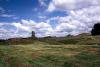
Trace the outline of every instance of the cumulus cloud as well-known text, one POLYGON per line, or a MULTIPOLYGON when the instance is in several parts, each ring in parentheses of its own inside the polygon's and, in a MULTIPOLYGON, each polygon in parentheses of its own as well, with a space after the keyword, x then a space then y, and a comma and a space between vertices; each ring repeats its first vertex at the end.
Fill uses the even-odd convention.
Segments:
POLYGON ((6 39, 6 38, 19 37, 26 37, 31 36, 29 34, 31 31, 31 27, 28 26, 28 23, 26 27, 25 23, 19 22, 5 23, 1 22, 0 25, 0 40, 2 38, 6 39))
POLYGON ((52 31, 53 31, 52 27, 49 23, 41 22, 37 24, 34 28, 35 28, 35 32, 38 34, 35 34, 39 37, 49 36, 47 34, 48 31, 48 33, 52 31))
POLYGON ((65 11, 68 15, 63 17, 59 16, 60 17, 55 17, 56 21, 57 19, 59 23, 55 30, 59 31, 66 32, 73 35, 77 35, 81 33, 86 33, 84 32, 88 33, 90 32, 92 28, 95 23, 100 22, 100 10, 99 12, 100 8, 100 0, 52 0, 48 6, 48 7, 47 11, 50 12, 52 12, 56 10, 59 11, 65 11))
MULTIPOLYGON (((4 38, 15 37, 26 37, 30 35, 31 31, 35 31, 36 32, 36 36, 38 37, 51 36, 57 36, 57 37, 61 36, 65 36, 69 34, 73 35, 77 35, 81 33, 85 33, 84 32, 88 33, 90 32, 92 28, 95 23, 100 22, 100 0, 52 0, 48 6, 47 12, 52 12, 56 10, 59 11, 64 11, 68 14, 67 15, 62 17, 63 16, 52 17, 48 19, 44 22, 36 22, 32 20, 26 20, 22 19, 20 22, 4 23, 1 22, 0 25, 1 28, 0 29, 0 38, 6 37, 4 38), (8 29, 2 27, 4 27, 6 26, 4 25, 10 25, 14 27, 14 29, 12 28, 13 29, 8 29), (56 20, 58 23, 53 28, 53 25, 51 23, 52 20, 56 20)), ((40 15, 40 18, 48 18, 46 17, 41 17, 40 15)), ((2 10, 3 12, 3 10, 1 7, 0 10, 2 10)), ((42 0, 39 1, 42 2, 42 0)))
POLYGON ((21 20, 21 22, 17 22, 7 23, 0 23, 1 28, 0 29, 0 37, 1 35, 0 39, 1 37, 6 38, 19 37, 29 37, 30 36, 32 31, 35 31, 36 32, 36 36, 38 37, 42 37, 47 36, 47 32, 49 32, 53 31, 53 30, 50 24, 45 22, 40 22, 36 23, 35 21, 31 20, 21 20), (8 27, 7 28, 7 26, 8 26, 8 27), (10 27, 10 28, 9 29, 9 27, 10 27))
POLYGON ((58 10, 66 10, 64 11, 69 10, 75 10, 85 8, 92 6, 95 6, 100 4, 100 0, 91 0, 93 1, 89 0, 52 0, 49 5, 48 7, 48 11, 53 11, 57 9, 58 10))

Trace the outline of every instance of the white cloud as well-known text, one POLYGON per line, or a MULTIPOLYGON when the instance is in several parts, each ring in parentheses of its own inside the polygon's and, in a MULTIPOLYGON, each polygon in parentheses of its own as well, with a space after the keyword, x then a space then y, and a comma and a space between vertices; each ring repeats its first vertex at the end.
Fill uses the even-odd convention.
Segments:
POLYGON ((56 28, 57 31, 63 31, 70 32, 74 30, 75 29, 77 28, 75 27, 77 26, 66 23, 60 23, 56 28))
POLYGON ((48 33, 53 31, 52 27, 49 23, 41 22, 40 23, 36 23, 38 24, 33 28, 35 28, 35 32, 36 32, 38 37, 41 36, 39 37, 49 36, 45 33, 49 32, 48 33))
POLYGON ((39 23, 34 27, 39 28, 47 28, 51 26, 49 24, 44 22, 41 22, 39 23))
POLYGON ((30 31, 30 27, 25 26, 20 23, 12 23, 13 27, 14 26, 19 30, 21 30, 30 31))
POLYGON ((46 19, 46 16, 39 15, 38 17, 41 19, 46 19))
POLYGON ((32 20, 30 20, 28 21, 23 19, 21 20, 23 25, 28 26, 35 26, 36 24, 36 22, 32 20))
POLYGON ((3 15, 1 12, 0 17, 7 18, 18 19, 18 17, 14 16, 16 15, 8 14, 4 13, 3 15))
POLYGON ((85 32, 90 32, 92 28, 95 23, 100 22, 100 18, 99 20, 100 16, 100 12, 99 11, 100 7, 93 7, 95 8, 91 7, 90 8, 86 8, 79 10, 76 11, 72 10, 70 12, 69 16, 61 17, 59 17, 59 25, 57 26, 57 30, 63 31, 63 30, 73 35, 74 35, 85 32))
POLYGON ((83 8, 86 8, 91 6, 95 6, 100 4, 100 0, 91 0, 93 1, 89 0, 52 0, 49 5, 48 7, 48 11, 53 11, 57 9, 58 10, 65 10, 63 11, 70 10, 75 10, 83 8))
MULTIPOLYGON (((55 20, 58 20, 59 23, 55 30, 59 32, 59 31, 62 32, 66 32, 73 35, 77 35, 81 33, 88 32, 88 33, 90 32, 92 28, 95 23, 100 22, 100 0, 52 0, 48 6, 48 9, 46 9, 50 12, 57 10, 60 11, 64 11, 69 15, 62 17, 55 17, 55 20)), ((50 20, 49 21, 50 23, 50 20)))
POLYGON ((56 9, 53 3, 50 3, 48 7, 47 11, 51 12, 55 10, 56 9))
POLYGON ((45 2, 47 0, 38 0, 41 6, 47 6, 45 2))
POLYGON ((35 31, 37 36, 38 37, 42 37, 47 36, 46 33, 52 31, 53 30, 50 24, 45 22, 40 22, 36 23, 36 22, 31 20, 27 21, 28 20, 22 20, 22 23, 14 23, 12 24, 20 30, 23 30, 28 32, 35 31))
POLYGON ((49 23, 41 22, 36 23, 35 21, 31 20, 21 20, 21 22, 17 22, 7 23, 0 23, 0 26, 2 26, 0 29, 1 33, 0 31, 0 38, 4 38, 2 37, 6 38, 19 37, 27 37, 31 35, 31 33, 30 35, 31 31, 35 31, 36 32, 36 36, 39 37, 43 37, 48 35, 45 33, 49 32, 53 31, 53 30, 50 24, 49 23), (14 27, 10 29, 5 27, 6 26, 10 27, 8 26, 12 27, 10 26, 14 27), (1 30, 1 28, 2 28, 2 29, 1 30))
POLYGON ((7 18, 12 17, 14 16, 14 15, 2 14, 1 13, 0 17, 9 17, 7 18))
POLYGON ((10 31, 12 30, 2 29, 0 28, 1 29, 3 33, 0 32, 0 38, 1 38, 5 37, 5 34, 3 34, 5 31, 6 35, 6 37, 15 37, 19 36, 20 37, 25 37, 29 36, 29 35, 31 31, 35 31, 36 32, 36 36, 38 37, 51 36, 58 36, 56 37, 62 36, 69 35, 67 34, 77 35, 84 32, 90 32, 92 28, 95 23, 100 22, 100 0, 69 0, 71 1, 63 0, 52 0, 49 5, 48 7, 48 11, 53 12, 51 11, 57 10, 66 11, 66 14, 68 11, 68 15, 63 17, 57 16, 58 17, 53 17, 49 19, 45 22, 36 22, 32 20, 26 20, 22 19, 21 22, 4 23, 0 23, 0 27, 1 25, 3 28, 3 25, 11 25, 15 27, 17 29, 13 29, 13 31, 8 33, 7 34, 6 31, 10 31), (53 27, 52 26, 50 22, 53 20, 57 20, 58 21, 57 26, 53 27))
POLYGON ((13 17, 15 15, 11 15, 4 14, 0 15, 0 17, 13 17))

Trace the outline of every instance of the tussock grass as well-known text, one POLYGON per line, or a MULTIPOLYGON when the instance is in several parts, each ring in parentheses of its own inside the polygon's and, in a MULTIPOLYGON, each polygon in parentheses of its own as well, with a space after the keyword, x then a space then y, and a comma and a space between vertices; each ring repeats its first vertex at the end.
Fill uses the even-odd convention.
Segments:
POLYGON ((99 39, 100 41, 100 36, 78 36, 76 37, 72 37, 66 38, 68 37, 58 39, 54 40, 56 39, 49 39, 37 41, 38 40, 33 41, 32 40, 30 44, 22 43, 23 42, 16 44, 18 43, 14 44, 10 43, 6 41, 1 41, 0 44, 0 67, 100 67, 100 43, 99 39))
POLYGON ((52 45, 40 42, 39 44, 39 42, 37 43, 24 46, 26 45, 0 45, 0 67, 100 67, 100 51, 99 47, 100 47, 99 45, 82 45, 84 46, 80 45, 61 45, 63 46, 59 45, 52 45), (45 44, 47 45, 44 45, 45 44))

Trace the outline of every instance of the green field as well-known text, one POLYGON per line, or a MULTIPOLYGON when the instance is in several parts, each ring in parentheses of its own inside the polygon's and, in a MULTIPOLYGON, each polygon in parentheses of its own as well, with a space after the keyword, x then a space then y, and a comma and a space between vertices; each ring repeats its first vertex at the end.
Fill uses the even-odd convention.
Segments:
POLYGON ((24 45, 0 45, 0 67, 100 67, 100 45, 76 45, 72 44, 62 45, 55 45, 42 42, 35 42, 34 44, 24 45))

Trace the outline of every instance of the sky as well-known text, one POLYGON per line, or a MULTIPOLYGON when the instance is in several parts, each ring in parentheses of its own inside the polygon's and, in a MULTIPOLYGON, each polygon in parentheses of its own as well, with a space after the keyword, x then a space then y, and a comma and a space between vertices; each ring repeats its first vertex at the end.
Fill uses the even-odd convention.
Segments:
POLYGON ((0 0, 0 39, 14 38, 17 37, 30 37, 32 31, 35 31, 37 37, 41 37, 52 36, 61 37, 69 35, 77 35, 83 33, 90 33, 91 30, 94 24, 100 22, 100 0, 0 0))

